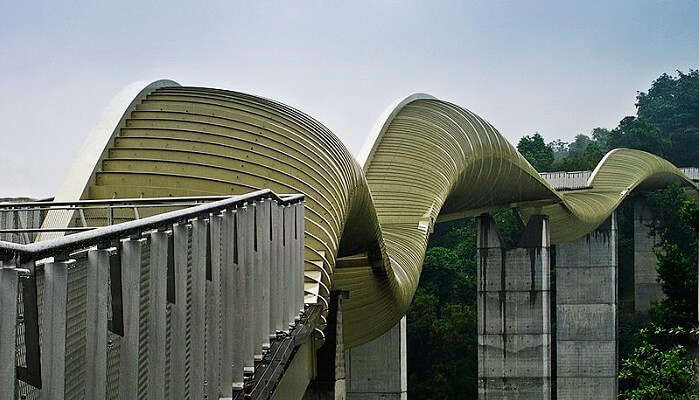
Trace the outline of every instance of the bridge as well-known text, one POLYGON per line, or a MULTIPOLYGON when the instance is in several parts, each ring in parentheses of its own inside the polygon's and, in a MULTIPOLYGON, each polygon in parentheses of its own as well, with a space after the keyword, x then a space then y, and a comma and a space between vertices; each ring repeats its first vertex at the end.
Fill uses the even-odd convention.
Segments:
POLYGON ((479 394, 481 398, 563 399, 614 398, 617 390, 617 231, 614 211, 625 198, 635 202, 636 306, 640 311, 661 294, 655 275, 647 208, 632 194, 676 182, 696 193, 696 169, 680 170, 658 156, 636 150, 617 149, 608 153, 592 172, 539 174, 487 121, 459 106, 420 93, 393 103, 379 120, 357 160, 324 125, 300 111, 276 101, 227 90, 182 86, 166 80, 131 86, 117 96, 83 146, 53 201, 3 204, 0 208, 0 305, 3 311, 0 321, 0 398, 126 398, 353 399, 406 398, 404 317, 417 286, 427 242, 436 222, 476 216, 479 222, 478 298, 479 394), (505 249, 489 212, 515 207, 526 226, 518 247, 505 249))

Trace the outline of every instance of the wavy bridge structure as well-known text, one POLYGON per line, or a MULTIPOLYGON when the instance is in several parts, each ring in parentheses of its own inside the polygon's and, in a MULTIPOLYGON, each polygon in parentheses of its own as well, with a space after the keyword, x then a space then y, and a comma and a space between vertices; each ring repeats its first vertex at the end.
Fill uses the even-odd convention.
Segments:
MULTIPOLYGON (((304 266, 306 283, 315 285, 316 299, 322 310, 324 335, 334 332, 347 350, 375 340, 396 326, 407 311, 417 287, 430 234, 437 221, 484 215, 497 209, 516 208, 529 233, 539 237, 527 247, 525 270, 533 273, 527 279, 527 304, 534 304, 545 315, 550 308, 546 278, 534 277, 534 269, 547 276, 550 267, 538 251, 589 236, 613 217, 614 210, 633 190, 659 188, 676 181, 693 189, 697 186, 670 162, 641 150, 617 149, 608 153, 592 172, 582 190, 557 190, 546 181, 489 122, 462 107, 421 93, 408 96, 387 108, 356 159, 333 132, 305 113, 277 101, 238 92, 210 88, 181 86, 174 81, 160 80, 145 86, 131 86, 116 98, 86 142, 54 201, 101 199, 227 195, 241 195, 266 188, 278 194, 303 194, 305 198, 305 233, 304 266), (345 293, 341 301, 342 329, 332 328, 338 312, 334 293, 345 293)), ((551 365, 545 353, 550 350, 550 320, 539 331, 523 331, 522 341, 533 340, 534 344, 524 346, 533 358, 544 358, 538 374, 530 371, 508 378, 507 360, 499 360, 501 372, 482 371, 481 398, 527 377, 528 391, 550 395, 551 365)), ((493 360, 488 351, 495 349, 505 357, 520 350, 505 350, 519 328, 509 326, 505 314, 500 317, 503 331, 494 339, 479 330, 480 361, 493 360), (490 338, 504 343, 485 345, 490 338)), ((503 247, 487 236, 488 220, 481 217, 480 249, 503 247)), ((487 288, 483 288, 484 301, 479 300, 479 320, 488 326, 487 288)), ((501 260, 496 268, 503 283, 509 266, 501 260)), ((481 255, 480 268, 495 265, 481 255)), ((510 261, 519 257, 502 249, 510 261)), ((486 283, 484 268, 478 277, 486 283)))

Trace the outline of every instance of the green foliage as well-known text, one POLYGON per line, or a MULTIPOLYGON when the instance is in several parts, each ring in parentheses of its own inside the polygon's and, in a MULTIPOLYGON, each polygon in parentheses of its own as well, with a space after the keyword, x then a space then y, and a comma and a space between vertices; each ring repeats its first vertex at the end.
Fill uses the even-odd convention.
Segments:
POLYGON ((657 249, 655 251, 658 261, 657 270, 663 292, 666 297, 655 304, 653 308, 654 319, 664 326, 693 327, 697 320, 697 278, 695 257, 688 257, 682 253, 678 245, 666 243, 662 251, 657 249))
POLYGON ((691 225, 688 225, 682 217, 680 210, 686 209, 689 214, 691 207, 696 204, 687 196, 684 188, 678 184, 672 184, 665 188, 656 190, 645 194, 649 208, 653 216, 653 220, 649 221, 652 233, 657 235, 661 238, 661 242, 666 242, 680 246, 682 253, 687 256, 696 256, 696 244, 695 233, 691 225))
POLYGON ((505 209, 494 212, 492 216, 500 233, 504 248, 512 248, 517 247, 518 244, 523 232, 524 226, 516 210, 517 209, 505 209))
POLYGON ((554 160, 554 153, 552 147, 546 145, 542 137, 538 132, 531 136, 528 135, 521 138, 517 146, 517 150, 528 160, 537 171, 541 172, 550 170, 554 160))
POLYGON ((652 232, 660 237, 661 245, 654 250, 657 258, 657 268, 658 276, 665 298, 656 302, 651 308, 651 318, 657 324, 668 328, 672 327, 693 328, 697 320, 697 238, 695 229, 697 218, 697 204, 686 195, 683 188, 678 184, 673 184, 665 188, 648 193, 646 197, 653 217, 650 227, 652 232))
POLYGON ((598 127, 593 129, 592 134, 593 141, 599 146, 600 150, 604 153, 608 152, 610 149, 610 144, 611 132, 607 129, 598 127))
POLYGON ((644 328, 638 332, 642 342, 635 349, 632 355, 622 361, 619 376, 622 389, 620 398, 630 400, 695 400, 699 399, 696 389, 696 382, 694 361, 683 346, 674 344, 673 336, 681 335, 686 336, 688 332, 682 329, 670 330, 656 327, 651 329, 644 328))
POLYGON ((473 303, 476 293, 475 260, 475 256, 467 259, 461 258, 457 250, 441 247, 434 247, 429 249, 426 255, 423 266, 423 274, 430 277, 421 282, 421 286, 426 292, 436 296, 439 300, 441 305, 452 303, 465 304, 473 303))
POLYGON ((436 224, 425 259, 418 289, 407 317, 408 331, 408 390, 411 399, 460 399, 477 398, 477 359, 476 272, 476 223, 473 218, 436 224))
POLYGON ((600 144, 596 140, 592 140, 588 137, 584 135, 578 135, 575 142, 569 145, 567 156, 560 159, 553 163, 551 170, 558 171, 575 171, 590 170, 594 169, 598 162, 604 156, 605 152, 600 144))
POLYGON ((477 399, 476 309, 475 305, 448 303, 441 306, 438 298, 419 287, 408 316, 408 345, 410 349, 408 353, 408 390, 410 399, 477 399))
POLYGON ((697 150, 699 146, 699 71, 690 69, 687 74, 677 70, 677 77, 664 74, 654 81, 647 93, 641 92, 637 97, 637 117, 653 125, 667 138, 672 142, 672 148, 668 155, 670 161, 679 166, 699 166, 699 154, 697 150))
POLYGON ((618 127, 611 131, 609 139, 609 144, 610 148, 627 148, 643 150, 657 155, 662 157, 666 157, 670 154, 671 140, 665 135, 654 125, 646 120, 637 118, 632 116, 628 116, 621 120, 618 127))
POLYGON ((563 141, 559 139, 557 139, 550 142, 548 146, 552 148, 554 156, 554 162, 559 160, 565 157, 567 157, 568 153, 568 149, 569 143, 563 141))
MULTIPOLYGON (((699 153, 695 150, 699 149, 699 71, 690 69, 689 73, 678 72, 678 77, 663 74, 653 82, 648 92, 640 92, 636 98, 637 116, 627 116, 620 121, 617 127, 610 131, 604 128, 595 128, 592 132, 591 138, 585 135, 578 135, 573 143, 568 144, 559 140, 549 143, 554 155, 555 161, 545 170, 562 171, 592 170, 607 151, 616 148, 629 148, 643 150, 664 157, 678 166, 699 166, 699 153)), ((523 153, 533 164, 532 159, 540 163, 538 153, 523 153)), ((528 146, 540 149, 528 135, 521 140, 528 139, 528 146)))
POLYGON ((685 199, 682 204, 680 211, 680 217, 683 222, 688 226, 692 228, 695 232, 699 231, 699 205, 695 202, 689 199, 685 199))
POLYGON ((650 225, 652 231, 660 237, 662 245, 654 250, 658 261, 657 266, 659 280, 665 297, 652 305, 649 315, 651 322, 650 328, 640 329, 637 335, 631 335, 628 329, 633 327, 633 322, 642 322, 642 318, 631 318, 632 323, 628 324, 629 318, 622 318, 621 343, 625 347, 622 352, 622 368, 620 372, 622 398, 631 400, 642 399, 699 399, 696 390, 694 363, 684 346, 696 346, 697 297, 696 244, 696 229, 699 218, 699 206, 685 195, 684 190, 678 185, 671 185, 666 188, 648 193, 646 197, 654 218, 650 225))

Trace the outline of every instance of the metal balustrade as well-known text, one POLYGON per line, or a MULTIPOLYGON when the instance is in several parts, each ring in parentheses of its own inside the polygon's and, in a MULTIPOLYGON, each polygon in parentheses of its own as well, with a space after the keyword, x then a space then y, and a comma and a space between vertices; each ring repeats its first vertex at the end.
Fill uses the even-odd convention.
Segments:
POLYGON ((268 190, 264 190, 52 239, 29 244, 0 242, 0 388, 0 399, 148 398, 153 399, 237 397, 244 392, 256 399, 270 394, 281 369, 299 341, 293 337, 308 337, 316 325, 304 312, 304 235, 302 195, 278 196, 268 190), (264 375, 264 383, 254 380, 264 375), (259 367, 273 365, 262 372, 259 367))
POLYGON ((0 203, 0 240, 26 244, 39 240, 45 240, 60 236, 51 233, 69 234, 93 229, 99 227, 138 219, 228 198, 228 196, 197 196, 195 197, 180 197, 86 200, 71 202, 37 201, 5 202, 0 203), (60 221, 66 221, 65 226, 57 228, 60 221))

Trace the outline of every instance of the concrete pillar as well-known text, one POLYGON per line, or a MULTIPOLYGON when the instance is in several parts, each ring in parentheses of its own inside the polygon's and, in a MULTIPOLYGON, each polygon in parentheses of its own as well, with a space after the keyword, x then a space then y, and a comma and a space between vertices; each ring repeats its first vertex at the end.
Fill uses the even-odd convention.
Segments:
POLYGON ((639 197, 634 200, 634 288, 635 312, 647 312, 651 303, 659 299, 663 298, 663 293, 659 282, 656 268, 657 264, 657 259, 653 251, 654 246, 658 244, 659 240, 656 236, 651 234, 651 230, 649 226, 652 221, 652 214, 646 202, 643 198, 639 197))
POLYGON ((348 295, 344 292, 331 292, 328 315, 328 322, 324 344, 318 350, 316 354, 316 377, 309 384, 302 400, 346 400, 346 383, 343 336, 342 309, 342 300, 348 295))
POLYGON ((347 379, 347 400, 407 400, 407 360, 406 337, 406 318, 404 317, 391 330, 380 337, 368 343, 345 352, 345 360, 347 379))
POLYGON ((550 256, 548 221, 545 216, 536 215, 531 217, 518 248, 506 250, 490 215, 482 215, 479 219, 478 245, 479 249, 478 276, 478 323, 479 399, 551 399, 551 352, 550 256))
POLYGON ((555 245, 556 301, 556 383, 558 400, 613 399, 617 398, 617 302, 618 298, 617 249, 618 242, 616 217, 614 213, 610 218, 591 233, 574 241, 555 245))

